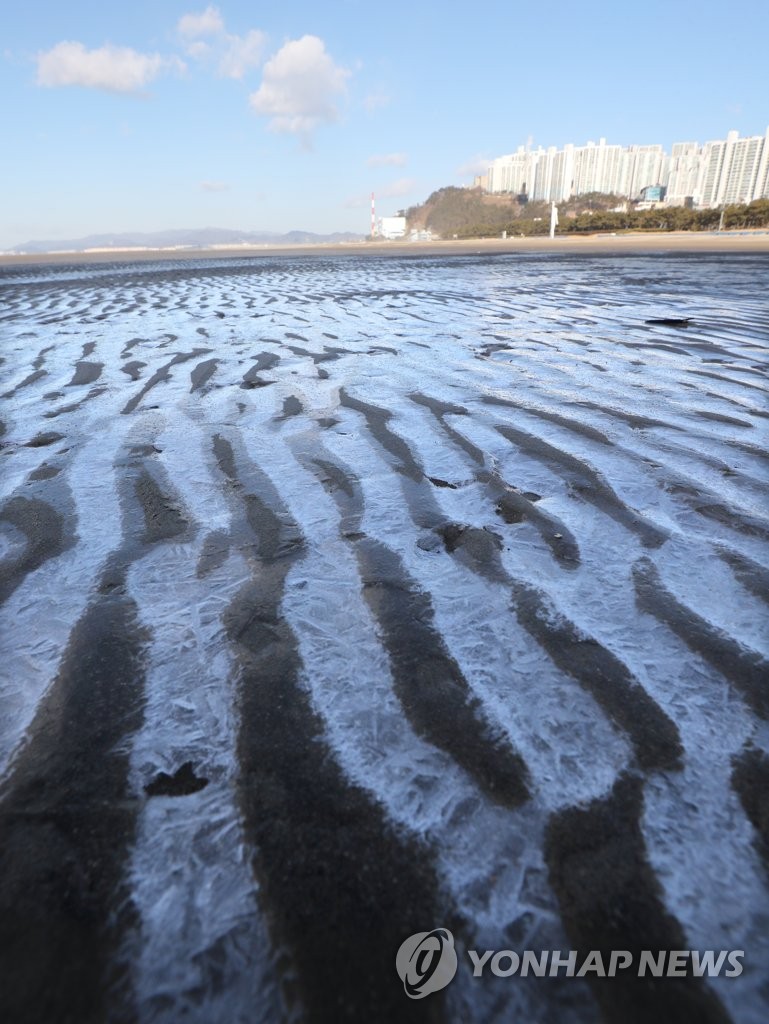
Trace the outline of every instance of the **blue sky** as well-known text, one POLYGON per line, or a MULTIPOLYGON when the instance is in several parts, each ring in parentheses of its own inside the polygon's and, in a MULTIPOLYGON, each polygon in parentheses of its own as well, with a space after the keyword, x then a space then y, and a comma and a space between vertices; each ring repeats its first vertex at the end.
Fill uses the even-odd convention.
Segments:
POLYGON ((560 146, 605 136, 610 143, 663 143, 723 138, 731 128, 743 135, 763 134, 769 122, 769 3, 749 1, 726 7, 711 0, 623 5, 602 2, 400 2, 381 4, 352 0, 270 3, 135 0, 123 5, 86 0, 30 0, 3 4, 0 13, 0 87, 3 95, 0 228, 0 249, 34 238, 69 238, 96 232, 212 226, 259 230, 368 231, 370 191, 375 190, 379 215, 422 201, 437 186, 468 183, 486 161, 526 143, 560 146))

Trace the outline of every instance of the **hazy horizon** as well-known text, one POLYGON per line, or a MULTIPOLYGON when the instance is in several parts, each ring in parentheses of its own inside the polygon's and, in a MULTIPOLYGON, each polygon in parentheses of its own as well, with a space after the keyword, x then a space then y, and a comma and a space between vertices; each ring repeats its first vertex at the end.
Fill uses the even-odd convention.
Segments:
POLYGON ((494 158, 527 142, 548 147, 594 139, 624 145, 719 139, 734 129, 744 136, 765 132, 767 121, 764 41, 769 27, 769 12, 756 2, 743 5, 739 60, 723 61, 723 18, 708 18, 708 6, 648 4, 639 16, 589 1, 575 14, 564 3, 550 20, 500 4, 486 5, 481 17, 430 2, 416 7, 396 1, 379 20, 370 6, 351 0, 321 10, 305 2, 255 13, 242 0, 210 6, 140 0, 128 8, 101 8, 87 0, 64 6, 46 0, 1 12, 0 80, 10 103, 4 132, 6 212, 0 223, 0 250, 38 239, 73 239, 94 234, 166 231, 207 226, 251 232, 368 232, 370 193, 375 191, 379 216, 422 201, 437 187, 466 184, 494 158))

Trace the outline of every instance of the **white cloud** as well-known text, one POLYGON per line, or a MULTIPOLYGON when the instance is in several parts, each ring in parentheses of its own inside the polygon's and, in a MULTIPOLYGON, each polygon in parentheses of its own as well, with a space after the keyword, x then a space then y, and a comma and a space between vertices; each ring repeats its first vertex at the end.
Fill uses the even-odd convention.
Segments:
POLYGON ((129 48, 106 45, 94 50, 87 50, 82 43, 64 41, 59 43, 50 50, 37 54, 37 85, 50 87, 75 85, 123 93, 138 92, 163 71, 169 69, 184 70, 184 63, 177 58, 169 58, 156 54, 143 54, 129 48))
POLYGON ((374 155, 368 158, 366 162, 367 166, 371 167, 394 166, 404 166, 407 162, 407 156, 403 153, 392 153, 390 154, 374 155))
POLYGON ((204 181, 200 183, 200 189, 205 192, 212 193, 218 193, 228 191, 230 187, 227 183, 218 181, 204 181))
POLYGON ((243 37, 226 32, 224 21, 218 8, 209 5, 202 13, 184 15, 177 24, 177 31, 186 41, 186 53, 195 60, 215 62, 219 76, 237 79, 243 78, 247 71, 261 64, 266 35, 259 30, 251 30, 243 37), (209 37, 209 41, 202 41, 204 36, 209 37))
POLYGON ((186 47, 186 51, 187 55, 196 59, 205 59, 211 51, 211 47, 209 43, 201 40, 195 40, 186 47))
POLYGON ((182 16, 177 25, 177 29, 180 34, 191 39, 209 35, 215 35, 224 32, 224 23, 220 12, 218 8, 211 5, 199 13, 189 13, 182 16))
POLYGON ((224 21, 218 7, 207 7, 199 14, 185 14, 179 18, 176 30, 185 39, 185 50, 187 55, 198 60, 216 61, 216 71, 224 78, 242 78, 252 68, 258 68, 262 60, 265 37, 263 32, 253 29, 244 36, 235 36, 224 30, 224 21), (210 42, 203 42, 202 36, 210 36, 210 42))
POLYGON ((260 65, 265 42, 265 35, 260 31, 251 29, 246 36, 242 37, 226 34, 224 40, 224 49, 220 57, 218 67, 220 76, 241 79, 250 68, 260 65))
POLYGON ((270 118, 269 126, 272 131, 298 134, 307 142, 312 131, 322 122, 332 122, 338 119, 337 98, 344 94, 349 71, 337 65, 326 51, 323 41, 316 36, 306 35, 299 39, 287 42, 265 65, 261 87, 250 96, 250 104, 256 113, 270 118))

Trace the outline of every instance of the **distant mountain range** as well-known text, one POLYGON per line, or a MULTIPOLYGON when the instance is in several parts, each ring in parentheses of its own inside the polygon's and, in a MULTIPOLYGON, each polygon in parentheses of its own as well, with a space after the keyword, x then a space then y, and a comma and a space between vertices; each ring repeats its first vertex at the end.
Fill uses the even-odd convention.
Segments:
POLYGON ((76 239, 38 240, 24 242, 5 251, 11 253, 34 254, 61 251, 75 251, 80 252, 92 249, 156 248, 161 249, 172 247, 204 248, 219 246, 340 243, 362 240, 365 236, 347 232, 324 235, 303 231, 293 231, 282 234, 266 232, 246 232, 229 229, 204 228, 171 230, 155 232, 129 232, 91 235, 76 239))

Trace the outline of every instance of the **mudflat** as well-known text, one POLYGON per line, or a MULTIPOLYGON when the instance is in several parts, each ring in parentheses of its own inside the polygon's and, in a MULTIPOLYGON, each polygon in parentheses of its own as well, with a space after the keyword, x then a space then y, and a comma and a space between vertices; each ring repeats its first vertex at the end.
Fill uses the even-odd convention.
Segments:
POLYGON ((0 1017, 10 1021, 478 1021, 765 1021, 767 1004, 769 569, 767 359, 769 332, 768 236, 662 236, 319 248, 278 252, 29 258, 0 266, 3 423, 0 438, 0 774, 0 1017), (596 952, 628 951, 635 967, 615 977, 474 977, 466 950, 596 952), (394 967, 398 946, 413 933, 448 927, 460 953, 456 979, 426 1000, 409 1000, 394 967), (740 976, 637 977, 644 950, 745 951, 740 976))

